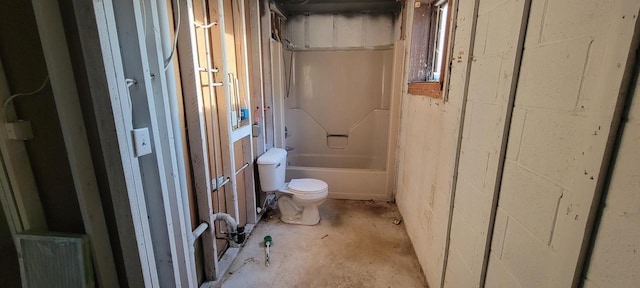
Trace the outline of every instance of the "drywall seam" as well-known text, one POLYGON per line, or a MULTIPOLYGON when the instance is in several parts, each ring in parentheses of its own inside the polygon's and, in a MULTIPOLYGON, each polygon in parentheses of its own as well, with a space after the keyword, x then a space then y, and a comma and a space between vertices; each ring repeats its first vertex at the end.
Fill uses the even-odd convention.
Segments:
POLYGON ((502 180, 506 158, 506 154, 511 127, 513 112, 519 77, 519 74, 522 63, 522 56, 524 49, 524 45, 530 14, 531 0, 525 0, 521 19, 519 35, 515 50, 516 52, 509 94, 507 101, 507 110, 505 114, 505 119, 503 129, 502 141, 499 153, 498 164, 488 225, 489 224, 487 236, 485 243, 484 256, 481 273, 480 283, 480 287, 484 287, 486 282, 488 266, 489 262, 497 212, 502 180))
MULTIPOLYGON (((455 200, 455 194, 457 186, 458 171, 460 160, 466 107, 469 87, 469 83, 471 71, 471 59, 474 47, 476 32, 478 11, 479 5, 479 0, 474 0, 471 27, 471 35, 469 39, 468 59, 467 59, 465 79, 461 103, 458 132, 456 144, 455 158, 453 168, 453 172, 449 202, 449 212, 446 231, 446 235, 442 270, 440 287, 444 287, 451 239, 451 231, 453 219, 453 211, 455 200)), ((457 13, 460 1, 455 1, 456 9, 453 9, 456 17, 451 26, 454 26, 457 21, 457 13)), ((455 40, 455 35, 454 33, 449 41, 452 43, 452 52, 455 40)), ((453 60, 453 53, 450 53, 451 57, 453 60)), ((449 83, 447 83, 447 91, 448 87, 449 83)))

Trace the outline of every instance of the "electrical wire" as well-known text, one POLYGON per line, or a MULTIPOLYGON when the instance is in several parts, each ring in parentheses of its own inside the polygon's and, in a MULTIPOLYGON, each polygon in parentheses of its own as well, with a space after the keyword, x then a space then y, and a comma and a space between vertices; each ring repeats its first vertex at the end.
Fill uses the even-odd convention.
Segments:
POLYGON ((179 0, 176 0, 177 12, 178 16, 177 17, 177 22, 176 27, 174 33, 174 39, 172 48, 170 53, 167 59, 165 59, 164 67, 164 71, 166 71, 167 70, 175 52, 177 46, 179 31, 180 33, 181 14, 180 9, 180 5, 179 0))
POLYGON ((127 88, 127 96, 129 112, 131 116, 130 118, 131 120, 131 125, 132 129, 134 127, 133 118, 133 110, 131 93, 130 88, 138 83, 137 80, 129 78, 126 78, 125 81, 127 88))
POLYGON ((4 101, 3 108, 3 110, 5 118, 5 122, 8 122, 6 110, 6 108, 11 101, 20 96, 30 96, 36 94, 40 92, 45 88, 47 83, 49 80, 49 76, 47 75, 44 80, 40 87, 35 90, 31 92, 21 93, 19 93, 12 95, 4 101))

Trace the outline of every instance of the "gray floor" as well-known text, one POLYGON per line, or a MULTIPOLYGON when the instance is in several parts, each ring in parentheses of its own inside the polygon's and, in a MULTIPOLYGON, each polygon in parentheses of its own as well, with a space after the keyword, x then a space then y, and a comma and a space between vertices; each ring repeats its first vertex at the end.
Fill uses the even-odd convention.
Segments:
POLYGON ((315 226, 302 226, 285 224, 278 219, 277 211, 257 225, 247 243, 223 278, 219 287, 229 288, 242 287, 384 287, 426 287, 426 283, 414 252, 403 225, 394 225, 394 220, 401 218, 396 205, 383 202, 339 200, 328 200, 320 207, 321 223, 315 226), (271 265, 266 268, 263 238, 267 235, 272 235, 273 245, 271 249, 271 265))

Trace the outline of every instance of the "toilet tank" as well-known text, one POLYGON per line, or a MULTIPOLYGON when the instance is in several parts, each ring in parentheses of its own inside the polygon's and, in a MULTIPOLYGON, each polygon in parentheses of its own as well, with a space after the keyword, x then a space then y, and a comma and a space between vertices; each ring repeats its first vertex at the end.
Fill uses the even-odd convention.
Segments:
POLYGON ((275 191, 282 187, 285 183, 286 159, 287 152, 283 149, 277 148, 272 148, 258 158, 257 162, 261 189, 266 192, 275 191))

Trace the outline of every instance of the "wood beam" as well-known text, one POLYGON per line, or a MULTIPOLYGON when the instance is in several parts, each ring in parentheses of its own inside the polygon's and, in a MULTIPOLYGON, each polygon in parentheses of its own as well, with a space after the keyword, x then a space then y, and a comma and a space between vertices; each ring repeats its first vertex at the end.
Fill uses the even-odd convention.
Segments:
POLYGON ((66 148, 68 154, 69 162, 86 232, 90 238, 95 269, 100 285, 104 287, 118 287, 118 280, 105 219, 96 179, 88 141, 72 66, 59 7, 57 0, 32 0, 34 12, 38 26, 41 42, 49 75, 66 148))

